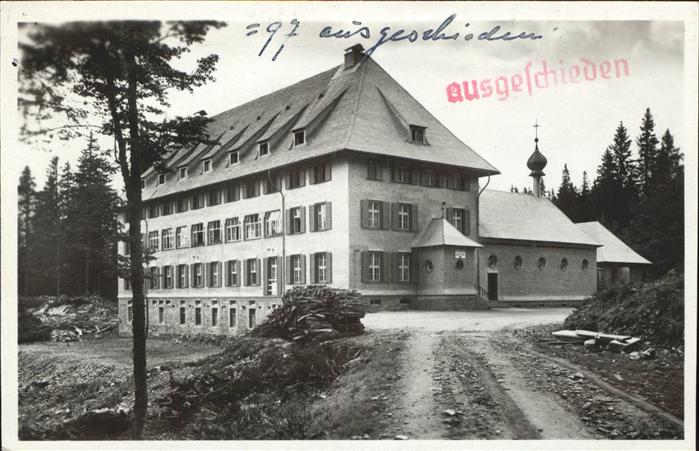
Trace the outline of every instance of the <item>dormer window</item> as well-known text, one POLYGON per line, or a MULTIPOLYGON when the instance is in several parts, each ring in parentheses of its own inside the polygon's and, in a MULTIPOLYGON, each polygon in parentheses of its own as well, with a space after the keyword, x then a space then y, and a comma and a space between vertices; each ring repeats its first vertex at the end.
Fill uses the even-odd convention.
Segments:
POLYGON ((145 179, 141 179, 141 189, 145 189, 146 187, 146 183, 145 179))
POLYGON ((305 133, 305 129, 301 129, 301 130, 294 131, 294 146, 305 144, 306 140, 305 133))
POLYGON ((188 173, 188 169, 186 166, 184 167, 179 168, 179 177, 180 179, 184 179, 187 178, 188 173))
POLYGON ((166 179, 165 174, 158 174, 158 185, 160 185, 164 184, 166 179))
POLYGON ((269 141, 259 142, 259 149, 258 153, 260 157, 261 157, 265 156, 269 154, 269 141))
POLYGON ((212 171, 212 163, 211 159, 207 159, 203 161, 203 173, 208 173, 212 171))
POLYGON ((422 144, 426 143, 425 138, 425 132, 426 128, 421 126, 414 125, 410 125, 411 139, 411 141, 422 144))
POLYGON ((231 151, 233 152, 229 152, 229 165, 234 165, 239 163, 239 155, 238 151, 231 151))

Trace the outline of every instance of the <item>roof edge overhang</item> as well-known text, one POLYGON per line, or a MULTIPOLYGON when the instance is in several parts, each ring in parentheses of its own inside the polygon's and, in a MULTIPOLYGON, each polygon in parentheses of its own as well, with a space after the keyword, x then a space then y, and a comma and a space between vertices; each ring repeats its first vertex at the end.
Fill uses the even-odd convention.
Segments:
POLYGON ((575 243, 559 242, 549 241, 551 242, 533 240, 509 239, 492 237, 480 236, 480 240, 485 244, 521 245, 523 246, 538 247, 562 247, 588 249, 596 249, 603 246, 599 244, 575 243))
POLYGON ((429 163, 460 168, 469 170, 471 172, 476 173, 480 177, 502 174, 497 170, 491 170, 480 168, 475 168, 468 166, 455 165, 453 164, 442 162, 437 162, 425 159, 412 158, 403 156, 397 157, 392 155, 377 153, 376 152, 350 148, 339 149, 342 150, 372 155, 380 155, 389 158, 394 158, 402 160, 413 161, 423 163, 429 163))
POLYGON ((428 245, 411 245, 411 248, 421 249, 432 248, 471 248, 475 249, 484 247, 483 245, 473 242, 476 244, 450 244, 428 245))
POLYGON ((634 262, 620 261, 598 260, 597 262, 598 266, 599 264, 622 265, 630 266, 633 265, 643 265, 647 266, 649 265, 653 265, 653 263, 649 261, 647 262, 634 262))

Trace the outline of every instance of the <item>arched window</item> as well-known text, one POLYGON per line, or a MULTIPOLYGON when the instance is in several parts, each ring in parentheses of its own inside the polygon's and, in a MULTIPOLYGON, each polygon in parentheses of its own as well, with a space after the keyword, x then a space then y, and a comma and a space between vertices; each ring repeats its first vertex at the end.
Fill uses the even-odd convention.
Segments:
POLYGON ((497 259, 496 255, 492 254, 488 257, 488 259, 487 263, 489 268, 495 268, 497 265, 497 259))
POLYGON ((564 271, 566 270, 568 266, 568 262, 567 258, 563 258, 561 259, 560 268, 563 272, 564 271))
POLYGON ((513 266, 515 270, 517 270, 521 269, 523 262, 523 261, 522 257, 518 255, 517 257, 516 255, 513 261, 513 266))
POLYGON ((546 260, 543 256, 538 259, 537 266, 539 270, 543 270, 545 268, 546 264, 546 260))
POLYGON ((589 263, 587 259, 583 259, 582 262, 582 270, 587 271, 589 267, 589 263))

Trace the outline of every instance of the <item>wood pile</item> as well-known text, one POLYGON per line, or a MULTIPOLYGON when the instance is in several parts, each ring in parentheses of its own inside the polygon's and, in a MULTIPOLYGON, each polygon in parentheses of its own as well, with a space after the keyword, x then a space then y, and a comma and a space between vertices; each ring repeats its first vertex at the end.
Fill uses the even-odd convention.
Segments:
POLYGON ((627 335, 619 335, 607 334, 584 330, 562 330, 551 333, 553 336, 561 342, 552 342, 548 344, 558 344, 571 343, 584 344, 586 348, 591 348, 604 349, 615 352, 629 352, 636 351, 641 345, 641 339, 627 335))
POLYGON ((117 304, 96 296, 72 298, 63 296, 59 298, 49 298, 42 307, 33 311, 31 315, 36 318, 45 326, 51 329, 50 340, 60 342, 79 341, 89 336, 97 338, 116 332, 118 325, 117 304))
POLYGON ((362 306, 358 301, 360 293, 354 290, 333 289, 325 286, 309 286, 307 287, 295 287, 285 293, 282 306, 271 313, 266 321, 253 330, 252 334, 258 336, 280 338, 295 341, 323 341, 337 338, 341 335, 349 335, 362 333, 364 329, 361 319, 365 314, 362 306))

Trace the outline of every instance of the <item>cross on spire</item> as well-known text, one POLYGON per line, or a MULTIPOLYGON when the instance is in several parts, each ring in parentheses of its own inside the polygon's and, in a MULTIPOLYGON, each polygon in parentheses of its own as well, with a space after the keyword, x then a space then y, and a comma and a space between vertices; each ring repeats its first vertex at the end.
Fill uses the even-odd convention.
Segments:
POLYGON ((535 119, 535 123, 533 126, 535 129, 535 142, 538 142, 538 129, 540 126, 538 123, 538 119, 535 119))

